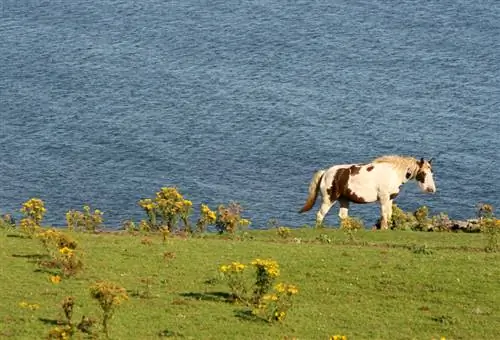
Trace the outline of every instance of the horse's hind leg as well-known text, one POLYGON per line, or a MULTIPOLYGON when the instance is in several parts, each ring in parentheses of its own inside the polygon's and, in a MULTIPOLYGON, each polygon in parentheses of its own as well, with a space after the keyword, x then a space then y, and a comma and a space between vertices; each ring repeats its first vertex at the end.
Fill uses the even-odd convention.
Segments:
POLYGON ((335 202, 331 202, 328 196, 327 196, 323 198, 321 206, 317 213, 316 218, 316 226, 322 226, 324 218, 335 202))
POLYGON ((349 201, 345 199, 341 199, 339 200, 340 204, 339 215, 340 219, 343 219, 348 217, 349 201))

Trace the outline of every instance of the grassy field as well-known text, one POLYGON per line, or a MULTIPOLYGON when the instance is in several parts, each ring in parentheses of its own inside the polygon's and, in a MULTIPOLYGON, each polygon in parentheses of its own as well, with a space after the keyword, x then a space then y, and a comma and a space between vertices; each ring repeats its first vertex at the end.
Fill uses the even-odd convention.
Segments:
POLYGON ((78 320, 84 315, 100 319, 101 311, 96 301, 90 297, 89 286, 99 280, 108 280, 126 288, 130 298, 118 307, 110 325, 110 339, 155 339, 163 337, 186 339, 325 339, 335 335, 344 335, 349 339, 490 339, 500 339, 500 254, 484 252, 485 239, 482 234, 412 232, 408 231, 359 231, 354 243, 341 231, 333 229, 295 229, 287 240, 277 236, 276 230, 250 231, 242 241, 213 234, 200 238, 169 237, 164 243, 160 235, 98 234, 70 233, 83 253, 84 269, 74 277, 63 278, 58 285, 49 280, 55 269, 41 268, 36 262, 46 253, 39 240, 26 238, 14 231, 0 230, 1 281, 0 302, 0 339, 42 339, 64 318, 60 302, 67 296, 75 296, 74 320, 78 320), (225 298, 229 292, 227 284, 219 278, 218 267, 232 261, 248 263, 256 258, 277 260, 281 273, 278 280, 298 285, 299 292, 285 322, 271 324, 250 316, 245 306, 229 302, 225 298), (38 309, 21 308, 21 302, 40 305, 38 309), (142 296, 148 291, 143 278, 150 278, 149 297, 142 296), (165 251, 172 257, 165 261, 165 251))

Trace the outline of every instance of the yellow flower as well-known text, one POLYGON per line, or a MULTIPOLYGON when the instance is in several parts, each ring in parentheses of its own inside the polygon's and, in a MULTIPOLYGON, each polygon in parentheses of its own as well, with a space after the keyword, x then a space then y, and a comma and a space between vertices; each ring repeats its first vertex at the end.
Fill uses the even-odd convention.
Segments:
POLYGON ((209 211, 207 215, 209 220, 211 221, 215 221, 216 219, 216 213, 212 211, 209 211))
POLYGON ((283 293, 285 290, 285 284, 281 283, 278 283, 275 287, 275 288, 279 293, 283 293))
POLYGON ((222 265, 219 269, 220 272, 224 273, 228 271, 229 267, 226 265, 222 265))
POLYGON ((58 275, 53 275, 55 276, 50 276, 50 281, 54 284, 59 284, 61 280, 61 277, 58 275))
POLYGON ((283 311, 279 312, 275 312, 275 316, 278 321, 280 321, 284 320, 284 319, 286 315, 287 314, 283 311))
POLYGON ((73 250, 67 247, 62 247, 64 248, 60 248, 59 251, 62 255, 72 255, 73 251, 73 250))
POLYGON ((31 304, 28 306, 30 310, 35 310, 39 309, 40 305, 38 304, 31 304))
POLYGON ((21 308, 25 308, 28 307, 28 303, 24 301, 23 301, 19 303, 19 305, 21 308))
POLYGON ((289 294, 294 295, 298 293, 298 289, 297 287, 293 285, 289 285, 287 291, 289 294))
POLYGON ((333 335, 335 336, 330 336, 330 338, 328 339, 333 340, 347 340, 347 337, 345 336, 337 335, 333 335))

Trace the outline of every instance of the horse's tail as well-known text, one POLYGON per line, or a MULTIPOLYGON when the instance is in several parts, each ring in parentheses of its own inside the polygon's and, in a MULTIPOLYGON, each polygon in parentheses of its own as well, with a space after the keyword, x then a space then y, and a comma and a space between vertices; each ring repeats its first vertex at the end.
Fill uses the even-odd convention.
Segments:
POLYGON ((309 194, 307 200, 304 205, 299 212, 300 213, 308 211, 312 208, 315 202, 318 195, 319 189, 319 184, 325 172, 325 170, 319 170, 314 174, 309 186, 309 194))

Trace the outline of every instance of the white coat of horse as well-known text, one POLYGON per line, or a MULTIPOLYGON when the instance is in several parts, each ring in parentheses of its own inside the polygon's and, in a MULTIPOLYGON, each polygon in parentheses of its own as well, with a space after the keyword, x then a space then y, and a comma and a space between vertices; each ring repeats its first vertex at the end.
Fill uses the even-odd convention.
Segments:
POLYGON ((320 170, 315 173, 309 186, 309 196, 300 213, 309 211, 313 206, 320 191, 322 196, 322 204, 316 216, 316 224, 321 225, 325 216, 337 200, 340 204, 339 217, 342 219, 348 217, 348 211, 350 202, 361 204, 379 201, 381 206, 381 216, 380 225, 381 229, 388 229, 388 223, 392 215, 392 201, 399 193, 401 186, 411 180, 416 180, 422 191, 432 193, 436 191, 432 169, 432 159, 425 161, 423 157, 419 160, 412 157, 392 155, 387 155, 374 159, 370 164, 350 164, 336 165, 324 170, 320 170))

